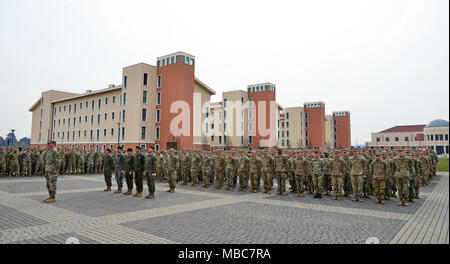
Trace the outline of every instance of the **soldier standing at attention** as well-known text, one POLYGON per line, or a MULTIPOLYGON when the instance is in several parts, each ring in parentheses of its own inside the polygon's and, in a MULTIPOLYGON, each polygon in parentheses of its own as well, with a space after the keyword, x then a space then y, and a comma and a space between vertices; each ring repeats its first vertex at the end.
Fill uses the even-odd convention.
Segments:
POLYGON ((156 174, 156 156, 153 152, 153 149, 150 148, 149 152, 145 156, 144 168, 145 172, 145 177, 147 181, 148 191, 149 189, 149 195, 144 198, 150 199, 153 199, 155 196, 155 179, 154 181, 156 174))
POLYGON ((244 193, 247 189, 248 184, 248 180, 249 166, 250 168, 249 162, 250 162, 248 157, 246 156, 246 152, 242 151, 241 150, 241 155, 238 161, 238 167, 239 187, 239 191, 244 191, 244 193))
POLYGON ((384 204, 386 185, 386 180, 388 176, 389 170, 389 166, 385 160, 381 159, 380 153, 378 152, 377 151, 375 160, 370 163, 369 168, 369 173, 372 179, 372 185, 374 189, 374 192, 376 196, 376 203, 379 203, 384 204))
POLYGON ((214 169, 216 181, 217 185, 216 186, 217 189, 222 189, 224 176, 225 162, 225 160, 223 156, 219 153, 216 154, 214 158, 214 169))
POLYGON ((123 147, 119 146, 118 149, 118 153, 116 154, 115 163, 115 178, 117 183, 118 189, 113 193, 122 193, 123 180, 123 176, 125 173, 125 157, 123 153, 123 147))
POLYGON ((133 186, 133 163, 134 165, 133 159, 132 148, 128 148, 127 151, 127 153, 125 157, 125 178, 127 186, 127 192, 124 193, 124 195, 130 195, 132 194, 133 186))
POLYGON ((394 175, 397 187, 399 199, 400 199, 399 206, 408 206, 409 194, 409 186, 412 173, 412 162, 410 158, 404 155, 403 149, 398 150, 400 154, 393 159, 393 165, 394 175))
POLYGON ((198 182, 198 173, 200 160, 199 155, 195 150, 191 155, 190 160, 190 166, 192 182, 191 186, 197 186, 198 182))
POLYGON ((47 189, 49 193, 49 198, 45 199, 43 202, 47 203, 51 203, 56 201, 57 177, 59 169, 61 164, 61 160, 59 152, 55 148, 56 142, 51 140, 48 144, 48 149, 44 155, 44 167, 46 182, 47 189))
POLYGON ((212 170, 213 166, 213 162, 210 156, 209 157, 209 153, 204 153, 203 156, 203 165, 202 169, 203 173, 203 185, 202 187, 208 188, 211 183, 210 181, 211 179, 212 170))
POLYGON ((132 196, 138 197, 142 197, 143 187, 143 177, 145 172, 144 171, 144 166, 145 158, 141 152, 141 148, 140 146, 136 146, 136 153, 134 154, 133 161, 134 179, 136 187, 136 191, 138 192, 132 196))
POLYGON ((182 185, 187 185, 188 183, 190 171, 190 157, 189 153, 186 152, 181 155, 181 173, 182 185))
POLYGON ((339 157, 339 153, 335 153, 334 158, 330 163, 330 169, 332 185, 334 195, 333 200, 341 200, 343 185, 343 179, 345 176, 346 170, 346 166, 345 161, 341 158, 339 157))
POLYGON ((286 170, 289 166, 289 162, 286 156, 284 155, 283 154, 281 149, 278 149, 278 153, 274 159, 275 170, 275 174, 277 178, 278 187, 277 188, 277 195, 285 195, 286 187, 286 170))
POLYGON ((311 160, 310 165, 310 170, 312 174, 312 178, 315 192, 315 194, 314 198, 322 198, 323 186, 323 179, 325 166, 323 161, 320 157, 318 153, 316 151, 314 158, 311 160))
POLYGON ((289 181, 290 188, 289 189, 290 192, 296 192, 296 185, 294 169, 294 161, 295 155, 293 154, 290 155, 292 156, 288 158, 288 166, 286 169, 287 173, 287 177, 289 181))
POLYGON ((390 201, 391 200, 392 190, 393 181, 392 176, 392 168, 391 159, 388 157, 387 156, 385 151, 384 150, 381 154, 382 159, 387 162, 388 169, 386 177, 386 184, 385 195, 385 199, 390 201))
POLYGON ((104 168, 103 169, 104 177, 107 188, 104 191, 106 192, 111 191, 112 184, 111 177, 112 179, 112 174, 114 171, 115 167, 113 158, 111 154, 111 149, 107 149, 106 152, 105 160, 103 164, 104 168))
POLYGON ((362 202, 363 188, 363 177, 365 177, 366 173, 366 163, 365 159, 361 156, 359 155, 358 151, 354 151, 354 155, 350 160, 350 173, 351 177, 353 194, 354 198, 353 197, 352 201, 357 201, 362 202))
POLYGON ((274 161, 271 155, 269 155, 267 150, 265 148, 261 161, 261 169, 264 187, 265 190, 264 193, 270 194, 272 190, 272 176, 274 169, 274 161))
POLYGON ((170 156, 169 155, 168 174, 168 181, 170 189, 168 190, 166 191, 170 193, 176 192, 175 191, 177 175, 177 171, 179 167, 179 158, 172 148, 169 150, 170 156))
POLYGON ((260 176, 261 166, 261 162, 259 158, 257 157, 255 152, 252 152, 249 161, 249 166, 250 182, 252 186, 252 192, 255 193, 259 191, 260 181, 259 174, 260 176))
POLYGON ((230 190, 234 189, 236 180, 235 179, 236 176, 235 171, 237 167, 237 159, 234 157, 234 153, 230 152, 228 153, 227 154, 225 171, 227 180, 228 180, 228 188, 226 189, 230 190))
POLYGON ((327 196, 331 196, 332 182, 331 178, 330 165, 332 159, 329 157, 329 153, 328 152, 324 152, 323 163, 324 163, 324 167, 323 186, 323 191, 327 196))
POLYGON ((308 173, 308 169, 309 165, 307 160, 304 158, 302 154, 298 153, 294 161, 294 165, 295 181, 297 185, 297 188, 296 188, 298 192, 297 196, 299 197, 303 197, 304 195, 305 188, 306 182, 306 176, 308 173))

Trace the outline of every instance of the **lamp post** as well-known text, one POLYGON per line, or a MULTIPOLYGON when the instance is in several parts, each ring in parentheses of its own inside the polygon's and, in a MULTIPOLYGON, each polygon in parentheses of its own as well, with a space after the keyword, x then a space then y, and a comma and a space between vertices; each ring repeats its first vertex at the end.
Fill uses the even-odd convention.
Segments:
POLYGON ((119 122, 121 121, 117 122, 118 128, 118 134, 117 132, 118 136, 117 140, 118 144, 117 148, 119 148, 120 140, 120 130, 121 122, 119 122))

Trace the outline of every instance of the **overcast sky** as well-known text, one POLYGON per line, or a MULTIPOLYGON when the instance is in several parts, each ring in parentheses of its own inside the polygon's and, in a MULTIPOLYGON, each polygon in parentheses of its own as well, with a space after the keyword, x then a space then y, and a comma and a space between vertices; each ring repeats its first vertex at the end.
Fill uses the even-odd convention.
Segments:
POLYGON ((179 51, 184 51, 196 56, 196 76, 217 92, 213 100, 220 100, 222 91, 245 89, 248 84, 270 82, 277 84, 277 100, 283 107, 302 106, 304 102, 320 100, 326 102, 326 114, 340 110, 351 110, 352 144, 370 140, 370 133, 403 124, 423 124, 438 118, 449 120, 449 0, 443 0, 374 0, 242 1, 137 1, 57 0, 53 1, 33 0, 0 0, 0 81, 1 85, 0 122, 0 136, 5 136, 10 128, 15 128, 17 137, 30 136, 32 114, 27 110, 39 98, 42 91, 52 89, 81 93, 88 89, 101 89, 112 83, 121 84, 122 67, 141 62, 156 65, 156 57, 179 51))

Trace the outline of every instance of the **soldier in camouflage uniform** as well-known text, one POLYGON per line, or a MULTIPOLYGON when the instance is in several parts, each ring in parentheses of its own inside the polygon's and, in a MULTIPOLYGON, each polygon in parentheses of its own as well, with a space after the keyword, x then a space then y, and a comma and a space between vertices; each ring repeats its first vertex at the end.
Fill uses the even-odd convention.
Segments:
POLYGON ((250 167, 250 161, 245 152, 243 151, 242 151, 238 161, 238 167, 239 187, 239 191, 246 191, 248 186, 248 175, 250 167))
POLYGON ((170 193, 176 192, 175 191, 175 185, 177 177, 177 171, 180 165, 179 164, 179 157, 178 157, 176 152, 172 149, 170 149, 169 152, 170 155, 168 167, 168 181, 170 189, 166 191, 170 193))
POLYGON ((181 173, 182 185, 187 185, 189 180, 190 172, 190 165, 191 161, 190 158, 190 154, 186 152, 187 153, 182 154, 181 157, 180 164, 181 162, 181 173))
POLYGON ((297 186, 295 179, 294 166, 293 162, 294 164, 295 155, 293 154, 290 155, 292 156, 288 158, 288 166, 286 169, 287 176, 289 181, 290 188, 289 189, 290 192, 295 192, 297 191, 296 184, 297 186))
POLYGON ((331 196, 332 186, 332 182, 330 168, 330 164, 332 159, 329 157, 329 153, 328 152, 324 152, 323 161, 324 167, 323 186, 323 193, 328 196, 331 196))
POLYGON ((385 195, 385 199, 387 200, 391 200, 392 192, 393 179, 392 168, 392 160, 387 156, 385 151, 384 150, 381 154, 381 158, 387 163, 388 170, 387 172, 385 184, 386 184, 385 195))
POLYGON ((19 154, 17 153, 17 149, 14 149, 10 155, 9 158, 9 175, 12 175, 10 176, 15 177, 19 175, 20 174, 19 167, 19 154))
POLYGON ((288 158, 284 155, 283 154, 281 149, 278 149, 278 155, 275 156, 274 161, 275 170, 275 174, 277 178, 278 187, 277 190, 277 195, 285 195, 286 187, 286 169, 288 168, 289 164, 288 158))
POLYGON ((213 170, 214 162, 211 157, 209 153, 204 153, 203 158, 203 164, 202 168, 203 176, 203 187, 208 188, 210 184, 212 184, 211 178, 213 178, 213 170))
POLYGON ((217 189, 222 189, 224 177, 225 164, 225 160, 223 156, 220 153, 216 153, 218 154, 214 156, 214 161, 213 159, 214 164, 214 168, 216 181, 217 185, 216 186, 217 189))
POLYGON ((90 149, 92 150, 87 154, 87 173, 91 174, 94 173, 94 149, 90 149))
POLYGON ((412 162, 412 171, 410 183, 409 193, 409 197, 408 202, 412 202, 415 203, 416 191, 417 178, 419 177, 421 168, 419 164, 420 164, 420 161, 417 159, 416 158, 414 154, 409 151, 407 151, 408 155, 412 162))
POLYGON ((190 159, 190 166, 192 182, 191 186, 197 186, 199 177, 199 164, 201 163, 199 155, 197 151, 195 151, 191 154, 190 159))
POLYGON ((114 172, 115 167, 114 160, 111 154, 111 149, 107 149, 106 152, 105 161, 103 165, 104 166, 103 170, 105 182, 107 187, 104 191, 106 192, 111 191, 112 183, 112 175, 114 172))
POLYGON ((297 154, 295 159, 294 160, 294 165, 295 181, 297 185, 296 189, 297 189, 298 194, 296 195, 299 197, 303 197, 304 195, 305 188, 306 182, 306 178, 308 174, 309 163, 301 154, 297 154))
POLYGON ((35 171, 34 170, 35 175, 39 176, 43 176, 44 174, 44 151, 41 149, 39 149, 38 155, 37 155, 35 171))
POLYGON ((322 198, 323 186, 323 178, 325 170, 325 167, 323 159, 321 159, 318 153, 316 153, 314 158, 311 160, 309 169, 312 174, 312 178, 315 192, 315 194, 314 198, 322 198))
POLYGON ((134 157, 132 153, 133 150, 130 148, 127 149, 127 153, 125 156, 125 178, 127 186, 127 192, 124 193, 124 195, 132 195, 133 185, 133 164, 134 166, 133 157, 134 157))
POLYGON ((238 164, 238 160, 237 159, 234 155, 235 154, 231 152, 227 154, 227 155, 225 167, 225 171, 226 177, 228 181, 228 190, 230 190, 234 189, 236 182, 236 176, 237 178, 236 172, 238 164))
POLYGON ((345 176, 343 180, 343 183, 344 197, 347 197, 352 194, 352 187, 350 173, 350 159, 352 152, 350 151, 346 152, 346 153, 343 158, 346 166, 346 171, 345 176))
POLYGON ((353 198, 352 200, 362 202, 364 177, 366 177, 367 172, 366 161, 357 151, 354 151, 354 155, 353 156, 350 160, 350 172, 352 184, 353 198))
POLYGON ((32 158, 30 149, 28 147, 24 153, 23 161, 24 175, 25 176, 32 176, 32 158))
POLYGON ((126 158, 124 154, 123 153, 123 147, 119 146, 117 150, 117 154, 115 156, 115 167, 114 171, 115 175, 115 179, 117 184, 118 189, 113 193, 117 194, 122 193, 123 182, 123 178, 125 174, 125 168, 126 158))
MULTIPOLYGON (((370 174, 368 174, 363 176, 363 192, 364 198, 369 199, 371 199, 370 195, 372 194, 372 179, 370 174)), ((373 160, 372 155, 371 157, 371 152, 367 153, 368 152, 363 152, 363 155, 365 159, 366 163, 366 171, 368 171, 370 165, 373 160)))
POLYGON ((44 168, 46 181, 46 185, 49 193, 49 198, 45 199, 44 202, 47 203, 55 202, 56 200, 57 178, 58 172, 61 166, 61 160, 60 153, 55 149, 56 141, 50 141, 48 145, 48 149, 44 155, 44 168))
POLYGON ((330 170, 332 185, 333 193, 334 195, 333 200, 341 200, 342 198, 343 180, 345 176, 346 172, 346 165, 344 160, 340 157, 338 153, 335 153, 334 159, 331 161, 329 166, 330 170))
POLYGON ((394 175, 398 191, 398 194, 400 201, 398 205, 401 206, 407 206, 409 198, 409 191, 411 175, 412 175, 413 165, 412 160, 408 157, 404 155, 404 151, 400 150, 398 155, 393 160, 393 165, 394 175))
POLYGON ((67 158, 67 172, 70 176, 70 174, 75 174, 76 172, 76 156, 75 149, 70 149, 68 153, 66 154, 67 158))
POLYGON ((386 185, 386 181, 390 169, 389 166, 385 160, 381 159, 381 155, 378 151, 378 153, 376 153, 376 158, 369 166, 369 170, 368 174, 371 176, 372 180, 372 185, 374 189, 374 192, 376 196, 376 203, 379 203, 384 204, 386 185))
POLYGON ((156 174, 156 156, 153 151, 153 149, 151 149, 146 153, 145 158, 144 164, 145 176, 149 192, 149 195, 144 198, 150 199, 153 199, 155 196, 155 179, 154 181, 156 174))
POLYGON ((422 179, 421 184, 423 186, 425 186, 429 184, 430 165, 430 161, 431 160, 427 159, 426 153, 427 152, 423 151, 422 152, 419 159, 421 161, 423 169, 422 179))
POLYGON ((133 157, 133 161, 134 181, 136 186, 136 190, 137 192, 132 196, 138 197, 142 197, 143 187, 143 178, 145 174, 144 169, 145 158, 143 154, 141 152, 141 148, 140 146, 136 146, 136 151, 133 157))
POLYGON ((272 190, 272 177, 274 170, 274 161, 272 156, 268 154, 268 150, 264 150, 264 154, 261 159, 261 171, 263 180, 264 188, 265 189, 264 193, 270 194, 272 190))
POLYGON ((415 190, 415 199, 419 199, 419 193, 422 179, 423 179, 424 172, 424 170, 425 172, 423 163, 420 159, 421 156, 419 152, 417 152, 416 155, 415 159, 416 161, 416 174, 415 190))
POLYGON ((252 154, 251 152, 251 156, 249 159, 249 168, 250 182, 252 186, 252 192, 255 193, 259 191, 260 181, 259 174, 260 176, 261 170, 261 161, 257 156, 255 152, 253 152, 252 154))

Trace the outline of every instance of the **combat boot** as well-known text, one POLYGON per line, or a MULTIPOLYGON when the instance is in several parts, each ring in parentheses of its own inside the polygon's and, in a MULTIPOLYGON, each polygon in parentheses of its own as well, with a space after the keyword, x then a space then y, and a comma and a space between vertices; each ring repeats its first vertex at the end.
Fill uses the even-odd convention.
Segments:
POLYGON ((267 188, 264 188, 264 189, 263 193, 267 193, 267 188))
POLYGON ((403 206, 408 206, 408 202, 406 201, 404 201, 403 204, 403 206))
POLYGON ((403 200, 400 200, 398 204, 398 206, 403 206, 404 204, 403 200))
POLYGON ((337 200, 341 200, 342 199, 340 195, 337 197, 337 200))
POLYGON ((299 191, 297 195, 297 197, 303 197, 304 196, 303 192, 299 191))
POLYGON ((391 201, 391 197, 388 196, 386 199, 386 200, 391 201))
POLYGON ((345 197, 348 197, 348 193, 346 192, 345 191, 343 196, 345 197))
POLYGON ((129 189, 128 188, 127 192, 124 193, 124 195, 131 195, 132 193, 133 192, 129 189))
POLYGON ((416 202, 414 198, 410 198, 409 201, 410 202, 415 203, 416 202))
POLYGON ((149 195, 144 198, 150 199, 153 199, 155 197, 154 194, 149 194, 149 195))
POLYGON ((376 204, 380 203, 379 199, 377 198, 376 200, 376 204))
POLYGON ((122 193, 122 188, 117 188, 119 189, 114 192, 115 194, 120 193, 122 193))
POLYGON ((277 190, 276 195, 281 195, 281 193, 282 192, 278 191, 277 190))
POLYGON ((371 199, 370 195, 367 193, 364 195, 364 198, 369 199, 371 199))
POLYGON ((175 191, 175 188, 171 187, 173 188, 170 188, 169 192, 172 193, 176 192, 175 191))
POLYGON ((319 198, 319 194, 315 194, 313 198, 319 198))
POLYGON ((281 192, 280 196, 281 195, 284 196, 285 194, 285 192, 281 192))
POLYGON ((322 199, 322 194, 318 194, 318 198, 321 199, 322 199))
POLYGON ((337 200, 337 196, 336 195, 331 199, 336 200, 337 200))
POLYGON ((135 196, 138 197, 142 197, 142 192, 137 192, 135 196))
POLYGON ((380 201, 380 204, 385 204, 385 202, 382 198, 380 201))
POLYGON ((50 197, 46 199, 42 202, 47 203, 52 203, 56 201, 55 197, 50 197))
POLYGON ((246 186, 245 188, 242 189, 243 192, 246 192, 247 190, 246 186))
POLYGON ((103 191, 107 192, 111 191, 111 186, 109 186, 103 191))

